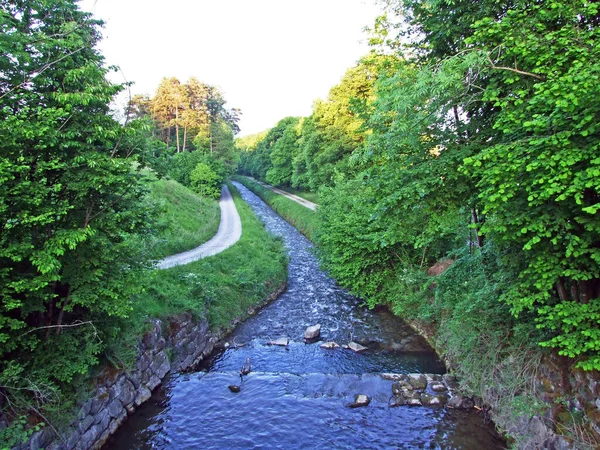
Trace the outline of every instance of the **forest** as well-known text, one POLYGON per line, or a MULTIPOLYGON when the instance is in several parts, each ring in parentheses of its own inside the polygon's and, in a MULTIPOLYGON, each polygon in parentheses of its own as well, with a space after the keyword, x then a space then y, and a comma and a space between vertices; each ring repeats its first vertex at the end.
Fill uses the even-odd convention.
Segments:
MULTIPOLYGON (((195 79, 164 78, 153 96, 132 96, 120 122, 111 110, 111 100, 129 86, 106 81, 110 70, 97 48, 102 24, 69 0, 8 0, 0 4, 0 262, 0 407, 18 424, 26 420, 19 414, 33 410, 41 417, 72 406, 87 378, 102 364, 121 364, 122 336, 132 331, 129 322, 148 313, 139 307, 151 294, 159 297, 180 281, 153 274, 157 288, 148 294, 145 285, 155 261, 174 248, 159 244, 168 225, 158 219, 166 207, 155 199, 157 183, 178 182, 215 205, 222 183, 237 171, 274 185, 319 193, 318 223, 314 239, 323 266, 339 283, 372 307, 384 305, 403 318, 433 331, 438 346, 472 390, 481 396, 490 383, 509 385, 517 393, 524 382, 521 369, 551 352, 565 357, 569 365, 587 371, 600 370, 600 95, 599 4, 588 0, 506 1, 385 0, 385 13, 368 29, 372 51, 350 68, 325 99, 316 101, 309 117, 286 117, 264 133, 237 138, 240 110, 228 107, 221 89, 195 79)), ((265 241, 264 258, 283 265, 280 243, 265 241)), ((498 394, 512 411, 520 406, 498 394)))

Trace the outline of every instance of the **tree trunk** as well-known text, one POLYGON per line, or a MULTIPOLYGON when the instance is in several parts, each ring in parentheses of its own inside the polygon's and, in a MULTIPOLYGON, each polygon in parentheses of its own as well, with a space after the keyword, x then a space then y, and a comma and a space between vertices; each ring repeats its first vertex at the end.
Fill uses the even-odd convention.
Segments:
POLYGON ((562 302, 568 300, 568 295, 566 289, 565 290, 564 280, 560 279, 556 282, 556 287, 559 298, 562 302))
POLYGON ((589 302, 593 295, 592 291, 591 287, 592 289, 591 281, 587 280, 583 280, 579 282, 580 292, 580 302, 586 304, 584 303, 589 303, 589 302))
POLYGON ((184 152, 186 147, 187 133, 187 126, 185 126, 184 129, 183 142, 182 149, 184 152))
POLYGON ((483 236, 480 235, 479 230, 479 219, 475 208, 472 208, 471 210, 473 223, 475 224, 475 229, 474 227, 476 239, 477 241, 478 247, 482 248, 483 246, 483 236))
POLYGON ((178 107, 177 109, 176 107, 175 129, 176 127, 176 139, 177 153, 181 152, 180 151, 179 136, 179 126, 178 111, 178 107))
POLYGON ((57 320, 57 322, 56 335, 60 335, 61 331, 61 328, 64 316, 65 309, 68 304, 69 304, 71 287, 69 285, 65 298, 62 303, 57 320))

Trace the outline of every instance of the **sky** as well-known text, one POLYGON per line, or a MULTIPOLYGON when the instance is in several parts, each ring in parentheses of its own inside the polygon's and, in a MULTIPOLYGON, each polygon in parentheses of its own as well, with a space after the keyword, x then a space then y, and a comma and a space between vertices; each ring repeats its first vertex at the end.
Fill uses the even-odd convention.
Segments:
POLYGON ((115 81, 133 81, 132 93, 153 95, 163 77, 176 77, 183 82, 193 75, 202 82, 218 86, 224 94, 228 107, 241 109, 240 136, 256 133, 270 128, 286 116, 310 116, 313 102, 318 98, 325 99, 330 88, 339 83, 346 70, 354 65, 358 59, 369 51, 363 29, 373 24, 382 9, 371 0, 93 0, 81 0, 80 7, 105 21, 104 38, 99 47, 108 65, 118 65, 123 73, 111 78, 115 81))

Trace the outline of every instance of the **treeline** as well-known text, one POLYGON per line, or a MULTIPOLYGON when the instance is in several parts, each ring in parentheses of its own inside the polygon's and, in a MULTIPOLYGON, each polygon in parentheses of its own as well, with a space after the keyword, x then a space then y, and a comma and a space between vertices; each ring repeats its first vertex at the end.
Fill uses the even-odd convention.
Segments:
POLYGON ((142 148, 142 162, 151 166, 158 175, 166 175, 203 195, 218 197, 223 180, 235 170, 237 159, 234 143, 234 137, 239 131, 238 123, 241 112, 234 108, 230 109, 226 107, 226 101, 221 91, 217 87, 205 84, 192 77, 186 83, 182 83, 176 78, 163 78, 154 96, 136 95, 130 101, 126 111, 128 126, 144 137, 142 148))
POLYGON ((224 107, 225 101, 217 89, 192 80, 183 86, 174 79, 164 80, 154 99, 134 99, 126 126, 117 122, 108 106, 124 86, 107 82, 103 57, 95 47, 100 39, 100 22, 78 9, 76 0, 8 0, 0 3, 0 238, 0 441, 3 447, 16 445, 27 435, 26 417, 31 425, 60 417, 67 419, 79 388, 85 390, 85 381, 104 359, 120 363, 110 346, 131 328, 134 300, 143 290, 155 257, 142 242, 160 232, 156 219, 161 213, 148 197, 148 165, 158 175, 171 175, 206 195, 218 196, 218 183, 233 167, 233 137, 236 130, 237 113, 224 107))
POLYGON ((371 32, 372 54, 351 69, 325 102, 317 102, 309 118, 285 118, 262 137, 240 140, 240 171, 271 183, 320 191, 320 218, 319 249, 325 266, 339 282, 372 304, 387 304, 403 316, 435 325, 441 346, 463 363, 465 377, 476 383, 483 361, 499 363, 511 348, 551 347, 586 370, 600 369, 600 102, 600 65, 598 3, 579 0, 532 2, 387 0, 386 14, 377 20, 371 32))
POLYGON ((363 146, 367 132, 364 126, 364 117, 359 113, 374 97, 374 84, 378 74, 387 63, 389 56, 371 55, 362 60, 354 67, 348 70, 340 84, 331 89, 326 101, 319 100, 315 102, 312 114, 306 118, 286 117, 265 133, 240 138, 236 143, 240 151, 239 171, 276 185, 288 186, 315 191, 324 186, 331 186, 337 178, 344 178, 349 170, 351 154, 363 146))

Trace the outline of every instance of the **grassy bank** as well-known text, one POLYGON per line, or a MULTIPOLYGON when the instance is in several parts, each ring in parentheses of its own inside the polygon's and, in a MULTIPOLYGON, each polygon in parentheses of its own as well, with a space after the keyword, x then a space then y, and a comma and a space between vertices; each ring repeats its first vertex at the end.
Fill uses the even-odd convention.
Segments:
POLYGON ((227 326, 233 320, 244 316, 248 308, 262 302, 270 293, 284 282, 287 276, 286 267, 287 262, 281 241, 269 235, 262 224, 255 216, 234 187, 230 186, 231 191, 242 222, 243 233, 240 241, 220 254, 185 265, 165 270, 156 270, 150 274, 145 291, 135 302, 135 313, 138 318, 151 317, 163 318, 187 312, 197 317, 207 317, 213 327, 227 326))
POLYGON ((157 205, 161 212, 157 226, 157 234, 144 237, 143 245, 145 245, 154 257, 161 258, 194 248, 207 241, 217 232, 220 220, 220 209, 216 200, 199 196, 174 180, 163 178, 159 180, 155 179, 151 181, 151 189, 147 200, 157 205))
POLYGON ((258 183, 246 177, 240 176, 235 176, 234 179, 238 181, 251 190, 274 209, 278 214, 295 227, 303 234, 312 241, 314 241, 317 228, 317 218, 315 212, 295 202, 264 187, 258 183))

